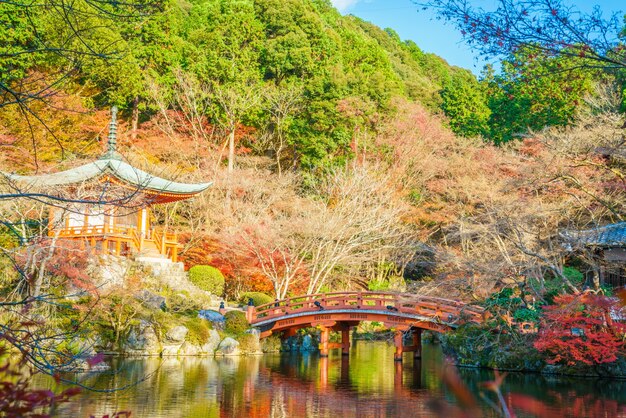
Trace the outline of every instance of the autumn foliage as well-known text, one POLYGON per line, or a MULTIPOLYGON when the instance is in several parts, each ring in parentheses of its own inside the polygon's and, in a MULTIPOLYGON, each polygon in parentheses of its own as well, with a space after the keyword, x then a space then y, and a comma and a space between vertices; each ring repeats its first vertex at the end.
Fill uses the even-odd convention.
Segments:
POLYGON ((611 313, 615 314, 618 310, 616 300, 605 296, 591 293, 584 293, 580 295, 564 295, 556 297, 553 305, 544 307, 544 314, 538 338, 534 344, 535 348, 547 355, 549 364, 563 364, 572 366, 582 364, 591 365, 614 362, 618 354, 624 347, 624 336, 626 332, 626 325, 611 320, 611 313))

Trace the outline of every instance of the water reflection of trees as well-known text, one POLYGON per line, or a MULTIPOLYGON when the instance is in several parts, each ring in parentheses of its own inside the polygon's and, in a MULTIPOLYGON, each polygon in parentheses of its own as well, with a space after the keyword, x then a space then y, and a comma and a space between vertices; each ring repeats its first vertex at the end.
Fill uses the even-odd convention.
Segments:
MULTIPOLYGON (((205 358, 131 359, 115 360, 111 363, 118 373, 85 378, 100 389, 117 388, 144 376, 149 376, 146 381, 125 391, 108 393, 86 393, 78 400, 60 411, 59 416, 98 416, 118 410, 131 410, 134 417, 191 417, 334 417, 431 416, 433 412, 427 407, 432 399, 443 399, 454 402, 454 398, 443 386, 438 373, 441 367, 441 355, 439 351, 426 349, 421 363, 407 358, 403 367, 393 363, 393 346, 388 347, 383 343, 372 343, 354 348, 349 359, 337 355, 324 360, 315 355, 269 355, 261 357, 205 358)), ((550 411, 556 415, 582 400, 600 411, 617 410, 626 403, 626 382, 549 378, 538 375, 508 375, 503 389, 505 393, 523 393, 550 404, 550 411)), ((491 372, 463 369, 460 375, 475 394, 479 391, 479 382, 493 379, 491 372)))

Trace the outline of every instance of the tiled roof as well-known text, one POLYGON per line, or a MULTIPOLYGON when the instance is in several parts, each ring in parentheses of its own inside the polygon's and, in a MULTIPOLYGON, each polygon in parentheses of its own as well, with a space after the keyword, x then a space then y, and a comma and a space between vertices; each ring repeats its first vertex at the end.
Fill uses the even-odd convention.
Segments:
POLYGON ((588 246, 611 247, 626 247, 626 221, 592 229, 577 232, 577 237, 583 244, 588 246))

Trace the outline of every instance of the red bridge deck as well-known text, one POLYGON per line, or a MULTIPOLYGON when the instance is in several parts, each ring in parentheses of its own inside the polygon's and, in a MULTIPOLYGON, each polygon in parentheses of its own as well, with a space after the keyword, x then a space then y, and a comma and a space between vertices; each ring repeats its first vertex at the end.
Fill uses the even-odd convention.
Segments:
POLYGON ((483 322, 484 309, 457 301, 411 294, 383 292, 339 292, 334 293, 306 295, 289 298, 253 308, 248 309, 248 321, 254 326, 262 330, 262 336, 267 336, 274 332, 292 328, 321 325, 332 327, 339 323, 357 323, 363 321, 380 321, 394 328, 408 328, 413 327, 438 331, 444 331, 466 322, 483 322))

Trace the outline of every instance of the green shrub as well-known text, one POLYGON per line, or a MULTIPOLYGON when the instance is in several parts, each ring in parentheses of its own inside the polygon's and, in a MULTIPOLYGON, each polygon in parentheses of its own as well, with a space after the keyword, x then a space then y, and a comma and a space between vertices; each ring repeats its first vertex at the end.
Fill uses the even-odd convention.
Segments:
POLYGON ((245 313, 241 311, 230 311, 225 314, 225 322, 224 331, 229 334, 234 335, 238 335, 242 334, 249 328, 249 324, 245 317, 245 313))
POLYGON ((537 310, 533 310, 526 308, 520 308, 515 311, 513 317, 515 321, 520 322, 539 322, 540 316, 539 312, 537 310))
POLYGON ((583 283, 584 279, 584 274, 575 268, 573 267, 564 267, 563 270, 563 275, 569 279, 574 285, 579 285, 583 283))
POLYGON ((247 305, 250 298, 253 300, 253 304, 255 307, 273 302, 275 300, 270 296, 261 292, 245 292, 241 294, 239 299, 239 303, 243 305, 247 305))
POLYGON ((214 267, 205 265, 196 265, 198 266, 191 267, 189 271, 189 277, 192 283, 201 289, 216 295, 220 296, 223 294, 225 281, 224 277, 218 269, 214 267))
POLYGON ((192 318, 187 320, 184 325, 189 329, 188 333, 186 337, 187 341, 193 344, 202 345, 209 341, 210 331, 211 327, 209 322, 200 318, 192 318))
POLYGON ((271 335, 263 339, 260 343, 262 352, 267 353, 272 353, 281 351, 282 342, 279 336, 275 335, 271 335))
POLYGON ((239 348, 243 354, 251 354, 258 353, 261 349, 260 345, 259 340, 255 335, 244 333, 237 337, 237 341, 240 343, 239 348))
POLYGON ((167 292, 161 292, 166 299, 167 310, 170 312, 183 315, 195 317, 202 306, 196 297, 191 297, 188 292, 182 291, 176 292, 171 289, 167 292))

